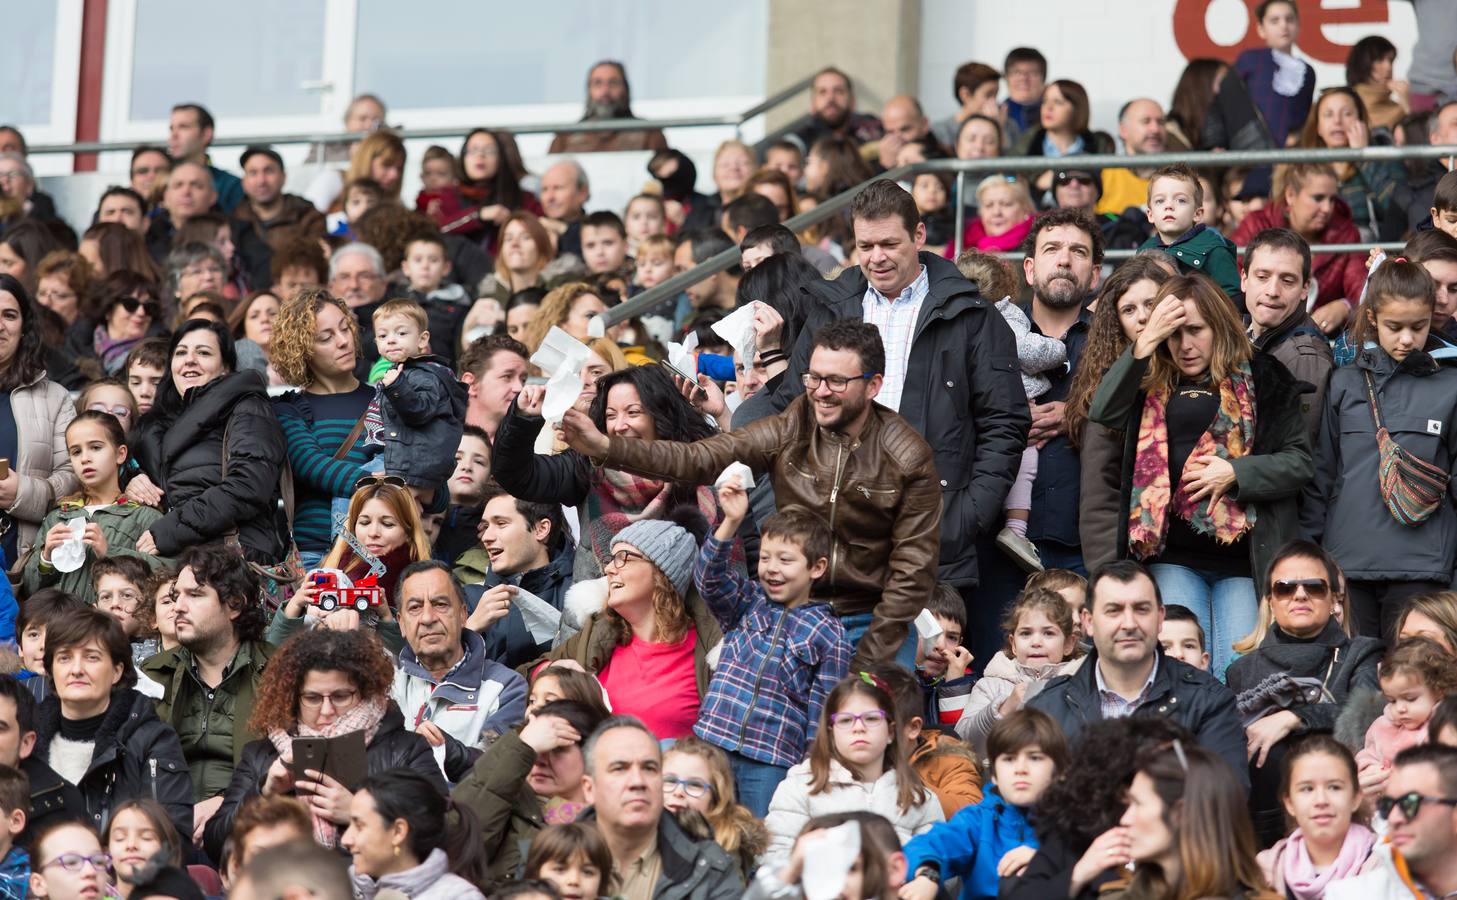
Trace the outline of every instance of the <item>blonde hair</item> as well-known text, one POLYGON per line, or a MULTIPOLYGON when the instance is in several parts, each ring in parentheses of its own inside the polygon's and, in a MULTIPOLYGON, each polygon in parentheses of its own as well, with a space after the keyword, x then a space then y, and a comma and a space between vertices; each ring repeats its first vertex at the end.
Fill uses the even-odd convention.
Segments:
POLYGON ((664 758, 676 754, 695 756, 706 761, 713 793, 711 804, 705 816, 714 833, 714 839, 723 849, 732 854, 744 849, 751 849, 756 857, 767 848, 768 834, 764 825, 745 807, 735 801, 735 789, 731 766, 723 750, 693 734, 680 739, 664 752, 664 758))
POLYGON ((656 254, 671 260, 675 248, 672 239, 662 234, 657 234, 641 239, 638 243, 636 257, 640 259, 650 254, 656 254))
POLYGON ((597 296, 596 289, 584 282, 570 282, 553 289, 544 296, 532 321, 523 336, 523 342, 530 352, 534 353, 539 347, 552 326, 558 326, 567 319, 574 304, 581 296, 590 295, 597 296))
POLYGON ((416 301, 406 298, 396 298, 387 301, 373 312, 371 322, 373 326, 378 327, 383 320, 395 317, 402 317, 410 319, 422 332, 427 331, 429 326, 428 316, 424 308, 416 301))
MULTIPOLYGON (((432 555, 429 540, 425 533, 414 496, 409 489, 379 481, 365 485, 356 490, 350 500, 347 518, 348 528, 352 533, 363 506, 370 500, 379 499, 387 505, 406 533, 406 544, 410 547, 413 561, 430 559, 432 555)), ((327 568, 342 568, 341 563, 348 556, 353 556, 354 552, 340 535, 320 566, 327 568)))
POLYGON ((1002 175, 990 175, 983 179, 977 184, 974 194, 980 206, 984 192, 1000 186, 1013 192, 1015 198, 1022 207, 1030 213, 1035 209, 1029 190, 1023 182, 1017 179, 1002 175))
POLYGON ((613 341, 605 337, 592 339, 587 342, 588 349, 604 360, 613 372, 625 370, 631 365, 621 348, 613 341))
MULTIPOLYGON (((343 179, 347 184, 366 178, 372 178, 371 174, 373 163, 378 159, 397 162, 402 168, 406 160, 406 150, 402 139, 393 132, 385 130, 376 130, 361 140, 351 155, 351 161, 343 179)), ((399 182, 393 192, 385 192, 390 199, 399 199, 399 182)))

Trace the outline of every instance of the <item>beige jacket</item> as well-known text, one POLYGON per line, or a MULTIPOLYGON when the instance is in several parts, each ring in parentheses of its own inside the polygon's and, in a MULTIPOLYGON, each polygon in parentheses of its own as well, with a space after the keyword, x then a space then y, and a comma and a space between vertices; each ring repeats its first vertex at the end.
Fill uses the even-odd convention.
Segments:
POLYGON ((9 461, 19 475, 16 500, 7 511, 15 520, 14 527, 19 528, 18 557, 23 555, 35 541, 39 523, 60 498, 73 494, 79 489, 79 483, 73 472, 65 444, 65 430, 75 416, 74 404, 65 388, 47 379, 43 373, 33 381, 12 391, 10 402, 17 429, 17 459, 9 461))

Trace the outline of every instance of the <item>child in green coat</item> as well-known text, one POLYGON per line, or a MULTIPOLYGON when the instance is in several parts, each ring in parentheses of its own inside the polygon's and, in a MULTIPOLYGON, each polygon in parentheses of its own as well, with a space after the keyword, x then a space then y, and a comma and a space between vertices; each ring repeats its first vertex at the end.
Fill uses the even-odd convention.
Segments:
POLYGON ((1182 274, 1200 272, 1211 278, 1234 303, 1237 311, 1243 314, 1245 309, 1235 244, 1218 231, 1198 222, 1202 215, 1205 198, 1202 184, 1197 174, 1187 164, 1175 164, 1157 170, 1150 179, 1147 217, 1155 232, 1138 250, 1160 249, 1171 256, 1182 274))
POLYGON ((96 560, 116 555, 135 555, 154 568, 164 561, 135 549, 138 537, 162 515, 156 510, 125 497, 119 485, 119 472, 128 455, 124 432, 117 418, 108 412, 86 411, 78 414, 66 430, 67 453, 81 485, 81 493, 64 499, 42 521, 39 533, 45 537, 27 556, 22 567, 22 592, 24 596, 46 587, 58 588, 94 605, 96 598, 91 566, 96 560), (70 521, 78 517, 88 519, 82 539, 86 556, 78 569, 63 572, 53 562, 52 556, 72 535, 70 521))

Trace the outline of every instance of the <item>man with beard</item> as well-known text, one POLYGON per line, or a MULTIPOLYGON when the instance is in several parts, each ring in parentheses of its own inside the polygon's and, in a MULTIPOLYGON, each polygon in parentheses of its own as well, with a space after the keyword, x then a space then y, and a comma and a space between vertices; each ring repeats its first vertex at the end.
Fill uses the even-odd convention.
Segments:
MULTIPOLYGON (((593 66, 588 75, 586 109, 581 121, 632 119, 630 88, 624 66, 619 61, 601 61, 593 66)), ((666 149, 668 145, 662 132, 657 129, 556 133, 549 149, 550 154, 594 152, 612 152, 646 150, 658 151, 666 149)))
POLYGON ((1068 443, 1064 418, 1064 404, 1088 334, 1088 317, 1084 306, 1098 286, 1103 252, 1102 233, 1093 219, 1080 209, 1056 209, 1038 217, 1024 243, 1023 275, 1033 290, 1033 301, 1026 311, 1034 332, 1063 341, 1067 351, 1067 365, 1045 373, 1051 389, 1033 400, 1030 440, 1038 447, 1038 471, 1034 483, 1027 537, 1036 544, 1044 567, 1084 571, 1078 529, 1080 465, 1076 450, 1068 443))
POLYGON ((880 139, 883 134, 883 125, 877 117, 855 113, 855 98, 853 85, 849 76, 834 67, 827 67, 816 74, 811 87, 811 109, 809 115, 798 120, 789 127, 788 136, 799 143, 804 154, 820 138, 830 134, 841 134, 861 144, 880 139))
POLYGON ((177 731, 191 773, 195 804, 195 839, 200 840, 203 827, 219 807, 244 745, 257 736, 247 729, 262 672, 274 648, 262 639, 267 617, 258 599, 261 588, 258 578, 235 551, 218 545, 207 545, 185 549, 178 560, 179 571, 175 585, 175 626, 179 646, 147 659, 141 672, 164 687, 164 698, 157 703, 157 714, 177 731))
MULTIPOLYGON (((1119 135, 1127 155, 1161 154, 1166 148, 1167 135, 1163 109, 1157 101, 1146 98, 1131 100, 1119 111, 1119 135)), ((1102 177, 1103 192, 1096 209, 1097 214, 1119 216, 1129 207, 1145 207, 1148 202, 1149 177, 1156 167, 1133 168, 1111 168, 1103 170, 1102 177)))
POLYGON ((528 689, 521 675, 488 658, 482 637, 466 626, 468 614, 463 591, 446 564, 431 559, 411 563, 400 575, 397 592, 399 626, 407 645, 400 653, 391 696, 404 715, 406 727, 425 737, 452 783, 465 776, 481 749, 492 739, 524 721, 528 689))
MULTIPOLYGON (((819 596, 831 602, 852 643, 859 641, 852 671, 896 659, 909 668, 914 664, 915 641, 908 641, 909 627, 934 587, 944 481, 938 477, 931 448, 909 423, 877 400, 883 389, 888 360, 879 329, 862 321, 833 321, 806 337, 808 359, 799 376, 803 389, 782 413, 694 443, 628 439, 603 435, 586 414, 570 409, 561 423, 569 446, 605 467, 683 483, 711 484, 730 463, 739 461, 771 480, 778 510, 805 509, 825 518, 832 534, 832 573, 819 596)), ((1025 435, 1026 402, 1021 400, 1023 429, 1025 435)))
POLYGON ((1015 339, 1005 320, 949 260, 923 250, 925 230, 910 194, 889 179, 872 181, 852 202, 851 215, 859 265, 809 289, 807 320, 787 371, 765 385, 776 408, 783 409, 796 395, 809 358, 808 335, 831 320, 861 320, 876 326, 885 343, 886 367, 877 402, 898 412, 933 448, 943 506, 938 579, 958 587, 970 611, 991 606, 974 596, 982 578, 977 539, 995 537, 1002 524, 1004 500, 1014 480, 1027 442, 1031 416, 1019 375, 1015 339))

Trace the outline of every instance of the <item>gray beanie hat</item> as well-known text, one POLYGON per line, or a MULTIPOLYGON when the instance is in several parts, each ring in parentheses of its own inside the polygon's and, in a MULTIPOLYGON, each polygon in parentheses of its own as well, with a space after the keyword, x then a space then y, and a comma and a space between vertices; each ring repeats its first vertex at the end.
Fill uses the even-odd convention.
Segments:
POLYGON ((670 521, 658 519, 648 519, 638 521, 621 530, 612 540, 612 544, 626 543, 637 549, 667 577, 681 597, 685 595, 691 581, 693 564, 699 549, 695 540, 688 530, 670 521))

